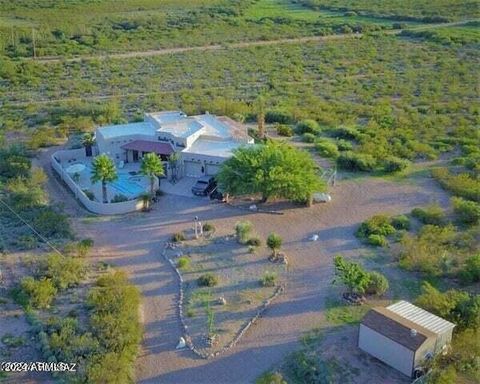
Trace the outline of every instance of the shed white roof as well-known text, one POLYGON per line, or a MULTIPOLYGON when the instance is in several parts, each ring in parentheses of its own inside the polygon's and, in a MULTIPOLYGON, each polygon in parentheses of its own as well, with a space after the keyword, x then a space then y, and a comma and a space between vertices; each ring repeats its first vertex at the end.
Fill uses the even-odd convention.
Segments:
POLYGON ((454 328, 456 325, 435 315, 406 301, 400 301, 387 307, 387 309, 397 314, 402 317, 415 323, 437 334, 441 334, 454 328))
POLYGON ((97 129, 97 132, 101 134, 105 139, 109 139, 119 137, 132 135, 136 135, 155 136, 155 128, 148 122, 138 122, 136 123, 131 123, 115 125, 101 127, 97 129))

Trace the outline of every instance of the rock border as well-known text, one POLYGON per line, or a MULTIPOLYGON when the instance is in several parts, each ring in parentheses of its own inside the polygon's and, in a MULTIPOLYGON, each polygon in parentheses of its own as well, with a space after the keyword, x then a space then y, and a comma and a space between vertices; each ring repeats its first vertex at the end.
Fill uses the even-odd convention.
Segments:
POLYGON ((228 344, 218 351, 210 353, 206 353, 199 350, 194 346, 188 331, 183 312, 183 303, 184 297, 183 282, 183 278, 174 261, 167 256, 167 250, 177 248, 177 245, 172 243, 166 242, 163 249, 162 254, 164 258, 171 266, 174 270, 177 276, 178 286, 179 287, 177 303, 177 316, 180 321, 186 345, 190 350, 198 356, 204 359, 210 359, 216 357, 234 347, 251 326, 255 323, 278 296, 285 291, 285 285, 278 286, 270 297, 264 301, 260 308, 258 308, 255 315, 243 325, 232 340, 228 344))

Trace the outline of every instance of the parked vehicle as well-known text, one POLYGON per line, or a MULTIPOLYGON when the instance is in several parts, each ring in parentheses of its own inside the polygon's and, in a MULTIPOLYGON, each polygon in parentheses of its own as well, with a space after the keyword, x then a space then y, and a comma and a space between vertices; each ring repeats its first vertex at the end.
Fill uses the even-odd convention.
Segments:
POLYGON ((214 177, 212 176, 204 176, 200 177, 192 188, 192 192, 194 195, 201 196, 206 196, 210 194, 216 187, 216 183, 214 177))

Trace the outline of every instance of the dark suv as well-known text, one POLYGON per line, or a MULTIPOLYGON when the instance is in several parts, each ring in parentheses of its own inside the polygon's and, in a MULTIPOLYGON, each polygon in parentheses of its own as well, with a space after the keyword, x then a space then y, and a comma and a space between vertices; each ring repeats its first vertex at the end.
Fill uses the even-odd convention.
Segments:
POLYGON ((200 177, 192 188, 192 192, 194 195, 201 196, 206 196, 210 194, 215 188, 216 184, 215 180, 213 176, 204 176, 200 177))

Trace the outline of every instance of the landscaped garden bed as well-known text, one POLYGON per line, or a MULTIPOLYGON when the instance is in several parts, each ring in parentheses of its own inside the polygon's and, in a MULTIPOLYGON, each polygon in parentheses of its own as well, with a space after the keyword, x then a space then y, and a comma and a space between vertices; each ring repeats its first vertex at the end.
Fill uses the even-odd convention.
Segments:
POLYGON ((236 236, 232 236, 191 239, 166 249, 165 255, 176 268, 181 277, 181 286, 184 293, 180 295, 181 315, 184 319, 187 344, 204 357, 211 357, 233 346, 252 322, 256 320, 273 298, 283 290, 282 278, 286 271, 286 265, 276 262, 269 261, 270 252, 266 246, 261 246, 258 238, 253 238, 240 242, 236 236))

